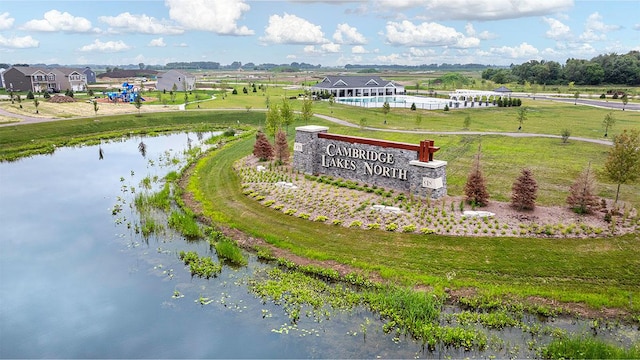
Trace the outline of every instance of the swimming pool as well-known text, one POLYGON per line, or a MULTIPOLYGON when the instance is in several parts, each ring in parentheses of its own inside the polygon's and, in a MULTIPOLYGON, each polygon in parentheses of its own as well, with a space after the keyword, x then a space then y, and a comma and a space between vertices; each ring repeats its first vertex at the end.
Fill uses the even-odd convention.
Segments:
POLYGON ((452 100, 429 97, 424 97, 404 95, 395 95, 393 96, 371 97, 359 97, 337 98, 335 102, 348 105, 370 108, 382 107, 385 102, 389 103, 390 107, 411 108, 413 103, 419 109, 433 110, 442 109, 447 105, 453 108, 458 101, 452 100))

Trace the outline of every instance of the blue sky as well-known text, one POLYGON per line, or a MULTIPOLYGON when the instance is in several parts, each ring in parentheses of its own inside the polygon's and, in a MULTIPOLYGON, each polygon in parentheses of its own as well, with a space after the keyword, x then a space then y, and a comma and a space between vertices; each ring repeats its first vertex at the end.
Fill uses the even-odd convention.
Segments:
POLYGON ((519 64, 531 60, 552 60, 564 63, 568 58, 589 59, 600 54, 611 53, 621 54, 640 49, 640 0, 609 0, 591 1, 569 0, 369 0, 347 1, 293 0, 287 1, 213 0, 100 0, 64 1, 0 0, 0 63, 116 64, 163 64, 179 61, 213 61, 226 65, 235 61, 278 64, 296 62, 334 66, 350 64, 393 64, 410 65, 452 63, 475 63, 497 65, 519 64))

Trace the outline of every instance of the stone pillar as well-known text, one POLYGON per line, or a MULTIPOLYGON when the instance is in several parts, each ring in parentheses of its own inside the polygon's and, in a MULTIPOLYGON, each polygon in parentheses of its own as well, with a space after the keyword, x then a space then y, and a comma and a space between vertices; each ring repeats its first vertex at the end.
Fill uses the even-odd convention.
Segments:
POLYGON ((315 163, 315 154, 317 153, 318 139, 318 133, 327 133, 329 128, 328 127, 313 125, 296 127, 296 134, 294 144, 294 155, 293 168, 306 174, 314 175, 318 173, 316 166, 320 166, 315 163))
POLYGON ((411 169, 409 172, 409 182, 411 187, 410 191, 414 194, 421 197, 425 197, 429 196, 434 199, 438 199, 447 195, 446 170, 447 161, 436 160, 425 162, 414 160, 409 163, 411 169))

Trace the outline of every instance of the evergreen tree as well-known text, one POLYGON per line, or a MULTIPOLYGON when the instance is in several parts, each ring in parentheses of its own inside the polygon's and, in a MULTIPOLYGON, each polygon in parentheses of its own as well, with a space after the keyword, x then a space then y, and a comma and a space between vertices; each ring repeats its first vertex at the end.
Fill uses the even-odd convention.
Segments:
POLYGON ((289 148, 287 141, 286 134, 281 130, 279 130, 276 136, 275 146, 274 149, 275 154, 275 158, 279 164, 284 164, 288 163, 290 155, 289 148))
POLYGON ((535 207, 535 201, 537 197, 537 191, 538 187, 536 182, 530 169, 523 169, 520 175, 513 184, 512 189, 511 205, 518 210, 533 210, 535 207))
POLYGON ((469 175, 464 189, 467 203, 477 206, 485 206, 488 204, 489 194, 487 190, 484 177, 480 165, 480 157, 481 153, 479 148, 476 157, 474 169, 472 171, 469 175))
POLYGON ((587 214, 592 212, 598 205, 598 198, 594 195, 595 191, 595 179, 592 172, 590 170, 590 163, 586 170, 583 171, 569 189, 569 195, 567 198, 567 203, 573 211, 579 214, 587 214))
POLYGON ((273 148, 269 142, 266 136, 263 132, 258 132, 254 146, 253 154, 261 161, 266 161, 272 159, 274 154, 273 148))

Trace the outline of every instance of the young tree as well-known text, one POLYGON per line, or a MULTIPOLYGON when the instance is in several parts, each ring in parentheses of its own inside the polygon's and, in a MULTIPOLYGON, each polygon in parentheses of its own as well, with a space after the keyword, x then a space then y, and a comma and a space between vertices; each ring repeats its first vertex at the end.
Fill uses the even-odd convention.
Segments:
POLYGON ((466 130, 468 130, 471 122, 471 118, 470 115, 467 115, 464 120, 463 123, 463 128, 466 130))
POLYGON ((269 160, 273 158, 273 148, 269 142, 266 136, 263 132, 258 132, 254 146, 253 154, 261 161, 265 161, 269 160))
POLYGON ((38 107, 40 103, 38 99, 38 98, 33 97, 35 98, 33 100, 36 111, 35 112, 37 115, 39 112, 38 107))
POLYGON ((282 122, 282 118, 279 109, 277 105, 273 105, 269 107, 266 115, 265 126, 265 130, 267 135, 275 137, 276 133, 281 128, 282 122))
POLYGON ((640 175, 640 130, 634 129, 628 131, 625 129, 623 133, 615 136, 613 147, 609 150, 609 155, 605 163, 604 170, 606 177, 617 184, 617 188, 615 202, 617 203, 619 195, 620 185, 635 181, 640 175))
POLYGON ((278 164, 287 164, 290 156, 289 147, 287 142, 286 133, 281 130, 279 130, 276 136, 275 146, 274 148, 275 154, 275 158, 278 164))
POLYGON ((537 197, 537 184, 530 169, 525 169, 522 170, 521 174, 512 185, 511 205, 518 210, 533 210, 535 207, 535 201, 537 197))
POLYGON ((605 132, 604 137, 607 137, 608 135, 608 130, 614 126, 616 122, 616 118, 614 117, 612 112, 610 112, 606 114, 603 121, 603 125, 605 128, 605 132))
POLYGON ((382 107, 382 111, 384 115, 385 119, 384 120, 385 125, 386 123, 386 119, 387 115, 390 111, 391 110, 390 105, 388 102, 389 101, 385 101, 382 107))
POLYGON ((282 124, 285 125, 286 131, 288 135, 288 126, 292 124, 294 119, 294 114, 292 110, 289 102, 287 98, 283 98, 282 103, 280 109, 280 115, 282 120, 282 124))
POLYGON ((481 154, 479 145, 477 156, 476 156, 474 168, 468 177, 465 187, 466 202, 475 206, 485 206, 488 204, 489 194, 487 190, 484 177, 480 165, 480 160, 481 154))
POLYGON ((138 116, 141 116, 140 111, 142 106, 142 102, 140 94, 136 95, 134 101, 134 105, 138 111, 138 116))
POLYGON ((580 94, 577 90, 574 94, 574 105, 577 105, 577 100, 580 96, 580 94))
POLYGON ((571 134, 570 129, 566 128, 564 129, 563 129, 561 133, 562 143, 567 143, 569 138, 571 134))
POLYGON ((595 179, 593 174, 590 170, 590 164, 579 176, 569 189, 569 195, 566 200, 571 209, 578 214, 586 214, 591 213, 596 206, 598 206, 598 198, 594 195, 595 191, 595 179))
POLYGON ((415 123, 416 127, 420 127, 421 124, 423 119, 422 120, 422 115, 418 113, 415 118, 415 123))
POLYGON ((623 104, 623 108, 622 110, 624 111, 626 106, 628 103, 628 97, 626 93, 621 97, 621 100, 623 104))
POLYGON ((518 131, 522 130, 522 126, 524 121, 527 119, 527 115, 529 110, 528 107, 524 106, 526 107, 519 107, 517 111, 517 117, 519 124, 519 126, 518 131))
POLYGON ((304 119, 305 124, 308 124, 308 121, 312 118, 313 114, 312 107, 313 103, 311 99, 307 94, 304 99, 303 101, 301 113, 303 121, 304 119))
POLYGON ((333 113, 333 106, 335 102, 335 99, 332 93, 329 97, 328 102, 329 100, 329 105, 331 109, 331 113, 333 113))
POLYGON ((98 109, 100 109, 99 105, 98 107, 98 102, 95 100, 94 99, 91 103, 93 104, 93 112, 97 117, 98 115, 98 109))

